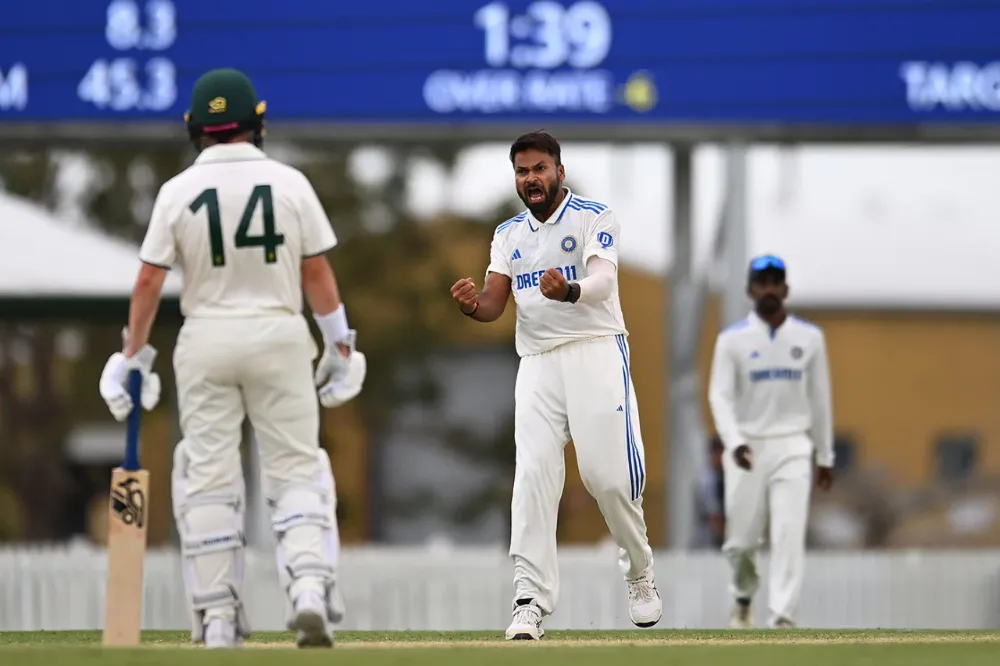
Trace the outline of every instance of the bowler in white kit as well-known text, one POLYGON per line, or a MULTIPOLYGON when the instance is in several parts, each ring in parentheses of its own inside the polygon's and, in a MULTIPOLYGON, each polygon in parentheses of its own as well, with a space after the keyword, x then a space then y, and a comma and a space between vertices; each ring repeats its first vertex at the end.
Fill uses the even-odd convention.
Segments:
POLYGON ((515 386, 515 428, 516 466, 512 502, 511 556, 514 567, 513 619, 505 638, 535 641, 543 636, 542 618, 555 610, 559 595, 559 575, 556 554, 556 521, 565 478, 564 448, 570 440, 575 445, 582 481, 597 502, 620 552, 620 567, 626 582, 630 620, 639 627, 653 627, 662 615, 662 604, 654 583, 652 552, 648 542, 642 508, 645 464, 625 326, 618 295, 617 274, 621 226, 611 208, 573 193, 564 186, 565 173, 559 143, 548 133, 536 132, 518 137, 510 151, 517 192, 528 209, 496 227, 483 290, 479 292, 472 277, 457 281, 450 291, 464 314, 480 322, 493 322, 502 315, 512 292, 516 306, 516 349, 521 358, 515 386))
POLYGON ((731 568, 730 592, 735 600, 730 623, 735 628, 752 627, 752 601, 760 583, 755 556, 766 529, 770 542, 769 601, 769 627, 793 628, 804 576, 806 532, 815 454, 817 487, 825 491, 832 487, 834 461, 831 392, 825 338, 821 328, 789 315, 783 306, 788 294, 785 262, 777 256, 767 255, 751 260, 748 276, 748 294, 755 305, 752 314, 718 334, 711 369, 709 400, 717 431, 724 444, 726 538, 722 549, 731 568))
MULTIPOLYGON (((180 308, 185 318, 173 355, 182 438, 175 448, 172 476, 173 511, 181 541, 184 580, 191 614, 193 640, 211 648, 238 648, 250 631, 242 593, 245 562, 244 514, 246 506, 240 449, 243 419, 250 418, 259 447, 263 488, 278 543, 276 556, 279 578, 289 602, 288 628, 297 632, 300 647, 330 647, 332 628, 343 613, 335 588, 339 543, 335 513, 336 492, 329 458, 319 444, 319 404, 332 408, 358 394, 365 375, 364 356, 354 349, 357 332, 349 328, 332 269, 325 255, 338 241, 311 184, 300 171, 270 158, 261 150, 265 107, 247 76, 225 68, 206 73, 195 84, 186 126, 198 153, 194 164, 161 186, 139 255, 143 262, 134 288, 124 349, 107 360, 99 390, 116 419, 124 421, 133 406, 124 385, 139 351, 149 338, 167 271, 176 265, 184 271, 180 308), (318 351, 302 311, 304 295, 324 340, 324 350, 314 375, 312 363, 318 351)), ((151 368, 140 368, 145 376, 142 405, 151 410, 160 394, 151 368)))

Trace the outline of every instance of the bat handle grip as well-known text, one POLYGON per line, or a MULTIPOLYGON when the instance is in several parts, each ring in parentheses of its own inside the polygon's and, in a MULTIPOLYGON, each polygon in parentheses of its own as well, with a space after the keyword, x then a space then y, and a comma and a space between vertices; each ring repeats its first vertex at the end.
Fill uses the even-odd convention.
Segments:
POLYGON ((140 420, 142 407, 141 402, 141 395, 143 379, 141 371, 137 370, 131 370, 128 377, 128 389, 133 403, 133 407, 127 418, 126 447, 124 460, 121 467, 127 471, 136 471, 140 469, 138 445, 139 445, 140 420))

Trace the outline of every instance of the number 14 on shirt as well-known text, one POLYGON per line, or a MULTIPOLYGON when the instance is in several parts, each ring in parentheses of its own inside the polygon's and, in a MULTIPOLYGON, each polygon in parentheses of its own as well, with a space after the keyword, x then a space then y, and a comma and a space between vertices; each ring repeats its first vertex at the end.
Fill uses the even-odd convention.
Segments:
MULTIPOLYGON (((265 263, 271 264, 277 261, 276 249, 284 243, 284 237, 275 231, 272 191, 270 185, 258 185, 253 190, 244 209, 240 224, 235 234, 234 243, 236 248, 263 247, 265 263), (249 232, 250 223, 259 205, 262 209, 263 217, 263 233, 258 236, 251 236, 249 232)), ((225 265, 225 250, 223 240, 220 208, 217 189, 210 188, 203 191, 188 207, 194 215, 203 207, 207 207, 212 265, 217 268, 225 265)))

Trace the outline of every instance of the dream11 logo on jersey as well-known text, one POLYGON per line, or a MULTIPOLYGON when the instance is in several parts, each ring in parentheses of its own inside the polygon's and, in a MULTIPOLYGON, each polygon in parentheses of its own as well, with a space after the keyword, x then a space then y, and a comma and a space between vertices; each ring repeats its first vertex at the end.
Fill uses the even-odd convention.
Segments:
POLYGON ((900 66, 900 75, 905 84, 907 104, 913 111, 932 111, 941 108, 947 111, 984 111, 1000 112, 1000 60, 981 64, 964 61, 952 63, 921 61, 907 61, 900 66))

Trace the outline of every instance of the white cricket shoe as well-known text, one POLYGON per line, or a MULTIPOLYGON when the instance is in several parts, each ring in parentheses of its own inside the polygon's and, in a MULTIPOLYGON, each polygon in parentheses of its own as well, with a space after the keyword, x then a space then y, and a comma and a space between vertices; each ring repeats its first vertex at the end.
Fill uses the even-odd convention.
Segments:
POLYGON ((632 581, 627 581, 630 619, 634 625, 643 628, 653 627, 662 617, 662 601, 652 580, 644 578, 632 581))
POLYGON ((542 626, 542 613, 534 599, 528 602, 514 606, 512 623, 506 631, 505 640, 539 640, 545 635, 542 626))
POLYGON ((238 648, 242 647, 242 639, 237 635, 236 626, 234 622, 225 618, 217 617, 208 620, 204 629, 204 647, 207 649, 215 649, 238 648))
POLYGON ((730 627, 734 629, 748 629, 753 626, 752 611, 752 607, 750 603, 741 603, 737 600, 734 604, 730 620, 730 627))
POLYGON ((771 624, 771 628, 778 629, 792 629, 796 628, 796 624, 790 619, 786 617, 780 616, 772 620, 771 624))
POLYGON ((288 628, 297 632, 297 644, 300 648, 323 647, 332 647, 333 643, 332 633, 327 620, 327 610, 325 600, 319 592, 308 589, 297 597, 294 604, 294 616, 288 623, 288 628))

